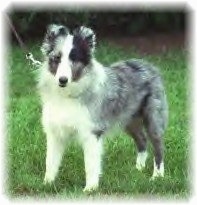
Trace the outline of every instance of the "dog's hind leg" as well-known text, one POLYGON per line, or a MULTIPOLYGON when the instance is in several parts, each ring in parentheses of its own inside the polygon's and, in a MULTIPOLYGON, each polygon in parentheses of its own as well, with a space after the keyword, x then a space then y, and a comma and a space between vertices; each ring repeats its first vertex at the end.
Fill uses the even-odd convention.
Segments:
POLYGON ((164 147, 162 138, 167 124, 167 120, 168 114, 167 105, 165 97, 162 92, 159 92, 154 95, 150 95, 147 99, 146 105, 144 108, 144 113, 143 111, 145 125, 148 137, 149 137, 153 147, 154 155, 154 169, 152 177, 152 179, 159 176, 163 177, 164 175, 163 151, 164 147))
POLYGON ((152 121, 150 126, 149 124, 147 127, 147 132, 153 147, 154 151, 154 169, 152 177, 152 179, 159 176, 163 177, 164 175, 164 170, 163 153, 163 145, 162 138, 161 134, 158 133, 150 127, 154 126, 152 121))
POLYGON ((86 181, 86 185, 83 191, 86 192, 86 191, 89 192, 97 189, 99 185, 99 178, 101 174, 101 166, 102 148, 102 140, 101 138, 97 138, 94 134, 87 134, 83 140, 84 158, 85 163, 86 181))
POLYGON ((126 128, 126 132, 133 137, 135 143, 137 147, 138 154, 137 155, 136 163, 136 167, 138 170, 142 170, 145 166, 146 161, 147 157, 147 155, 146 146, 147 142, 144 130, 143 129, 143 123, 141 118, 139 117, 138 117, 133 120, 132 121, 126 128))
POLYGON ((65 145, 64 140, 61 138, 52 134, 47 134, 47 145, 46 162, 46 169, 44 181, 45 184, 53 182, 57 174, 62 157, 64 151, 65 145))

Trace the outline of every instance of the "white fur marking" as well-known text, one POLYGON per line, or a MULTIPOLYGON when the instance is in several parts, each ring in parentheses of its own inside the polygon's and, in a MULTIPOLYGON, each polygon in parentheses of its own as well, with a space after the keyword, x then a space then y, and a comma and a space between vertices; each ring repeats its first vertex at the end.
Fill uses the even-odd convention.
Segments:
POLYGON ((154 169, 153 174, 151 178, 151 180, 153 180, 158 177, 164 177, 164 164, 165 163, 161 162, 159 170, 156 165, 155 160, 154 161, 154 169))
POLYGON ((148 155, 146 151, 142 152, 138 152, 136 163, 136 168, 140 171, 145 167, 146 159, 147 159, 147 155, 148 155))
MULTIPOLYGON (((64 149, 64 141, 70 139, 73 133, 76 137, 76 133, 89 133, 92 129, 92 125, 89 118, 89 114, 86 108, 82 106, 79 102, 73 99, 61 99, 61 96, 57 97, 51 98, 50 101, 45 102, 43 106, 43 114, 42 119, 45 131, 47 135, 47 147, 46 168, 46 172, 44 182, 47 183, 51 183, 56 177, 61 160, 64 149)), ((100 148, 94 140, 87 140, 86 150, 89 155, 87 155, 87 160, 90 165, 90 157, 92 161, 92 156, 95 156, 95 164, 99 159, 99 153, 100 148), (91 150, 87 147, 91 147, 95 150, 95 154, 90 154, 91 150)), ((88 184, 87 188, 97 184, 96 174, 99 169, 99 165, 95 167, 95 176, 93 173, 92 178, 89 175, 91 175, 90 171, 88 175, 88 184)), ((77 139, 81 141, 81 142, 86 141, 86 135, 77 139)), ((95 138, 97 141, 96 137, 91 135, 91 138, 95 138)), ((91 168, 91 165, 87 166, 91 168)))
POLYGON ((87 191, 89 192, 94 190, 98 188, 99 184, 99 177, 101 173, 101 165, 102 147, 102 141, 97 139, 96 136, 92 135, 86 135, 86 138, 84 144, 83 142, 84 150, 84 159, 85 163, 86 179, 86 185, 83 191, 85 192, 87 191))
POLYGON ((54 135, 48 133, 47 136, 47 148, 46 165, 46 171, 44 180, 44 184, 53 182, 57 174, 58 170, 62 157, 64 149, 64 144, 62 140, 56 136, 52 136, 54 135))
POLYGON ((70 63, 69 56, 70 52, 73 46, 73 36, 69 35, 68 35, 65 40, 63 45, 62 52, 62 56, 61 61, 59 65, 55 76, 57 83, 58 85, 59 83, 59 78, 62 77, 66 77, 68 78, 68 82, 69 84, 72 80, 71 61, 70 63))

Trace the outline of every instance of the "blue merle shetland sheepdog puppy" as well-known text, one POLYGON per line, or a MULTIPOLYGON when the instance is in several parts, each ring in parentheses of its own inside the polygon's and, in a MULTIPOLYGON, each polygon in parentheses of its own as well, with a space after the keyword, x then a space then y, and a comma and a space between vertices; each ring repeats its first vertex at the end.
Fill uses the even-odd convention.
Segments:
POLYGON ((152 144, 154 152, 154 168, 152 177, 153 179, 159 176, 164 177, 163 142, 162 138, 167 124, 168 113, 166 96, 160 75, 155 67, 148 63, 137 59, 132 59, 115 63, 110 66, 104 66, 95 59, 94 53, 96 41, 95 34, 91 29, 83 26, 70 33, 67 27, 53 24, 49 26, 41 48, 45 59, 39 73, 38 87, 42 103, 42 120, 43 128, 47 138, 46 170, 44 182, 49 183, 53 182, 58 172, 63 153, 70 139, 75 138, 81 145, 84 151, 84 158, 86 178, 86 183, 84 191, 91 191, 96 189, 99 184, 99 178, 102 172, 102 142, 106 133, 116 125, 123 129, 133 138, 137 148, 136 168, 141 171, 145 166, 147 155, 146 147, 148 138, 152 144))

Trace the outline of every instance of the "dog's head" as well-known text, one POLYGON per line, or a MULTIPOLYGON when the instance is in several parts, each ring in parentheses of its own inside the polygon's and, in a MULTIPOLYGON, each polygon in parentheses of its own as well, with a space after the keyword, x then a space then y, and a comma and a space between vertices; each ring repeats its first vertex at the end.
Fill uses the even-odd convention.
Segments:
POLYGON ((95 35, 93 31, 89 28, 82 26, 78 29, 74 30, 72 34, 69 32, 68 28, 62 25, 57 25, 53 24, 48 27, 41 50, 45 57, 48 63, 48 70, 54 77, 56 81, 60 87, 65 87, 67 84, 80 79, 84 73, 87 66, 90 62, 94 52, 95 46, 95 35))

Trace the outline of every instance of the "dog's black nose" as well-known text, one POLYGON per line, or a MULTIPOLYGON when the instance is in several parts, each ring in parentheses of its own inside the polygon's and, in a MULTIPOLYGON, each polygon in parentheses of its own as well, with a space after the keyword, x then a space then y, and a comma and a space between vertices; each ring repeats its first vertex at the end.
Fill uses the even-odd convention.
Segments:
POLYGON ((59 80, 59 86, 64 87, 65 87, 68 81, 68 78, 64 76, 62 77, 60 77, 59 80))

